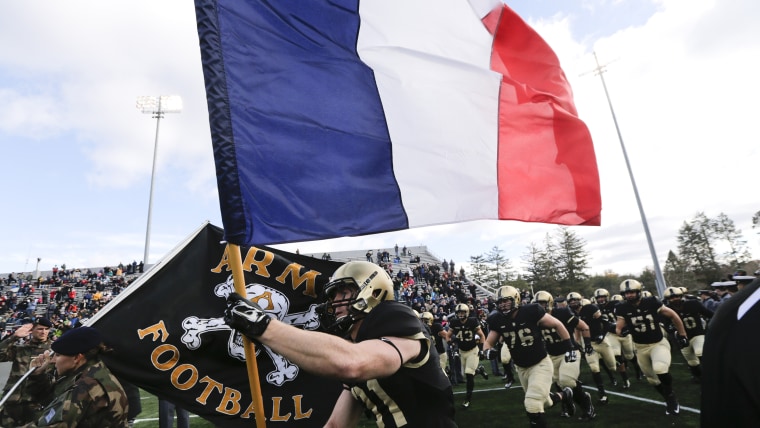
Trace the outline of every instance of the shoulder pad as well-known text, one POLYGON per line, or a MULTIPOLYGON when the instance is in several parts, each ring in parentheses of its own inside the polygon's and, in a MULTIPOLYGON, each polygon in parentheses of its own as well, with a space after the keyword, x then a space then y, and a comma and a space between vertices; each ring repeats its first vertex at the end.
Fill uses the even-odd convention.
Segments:
POLYGON ((388 301, 384 301, 374 308, 364 319, 358 331, 356 340, 357 342, 369 339, 375 339, 388 336, 401 337, 412 337, 421 332, 426 332, 422 324, 409 307, 400 302, 388 301))

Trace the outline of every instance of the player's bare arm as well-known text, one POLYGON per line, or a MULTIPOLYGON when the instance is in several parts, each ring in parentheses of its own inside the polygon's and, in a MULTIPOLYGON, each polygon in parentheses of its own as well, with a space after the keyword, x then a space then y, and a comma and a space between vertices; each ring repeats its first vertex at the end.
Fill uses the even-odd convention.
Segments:
POLYGON ((682 321, 680 317, 677 313, 668 307, 662 306, 659 312, 670 319, 676 328, 679 335, 683 336, 687 336, 685 328, 682 321))
POLYGON ((339 337, 323 333, 302 330, 273 319, 263 335, 259 336, 259 341, 268 346, 276 352, 284 356, 307 371, 316 372, 328 377, 335 377, 348 381, 365 380, 388 376, 396 372, 402 364, 416 357, 425 349, 421 340, 393 337, 385 338, 395 346, 380 340, 368 340, 357 343, 353 343, 339 337))
POLYGON ((556 318, 546 313, 538 322, 539 326, 546 328, 555 328, 555 329, 562 340, 570 340, 570 335, 562 322, 556 318))

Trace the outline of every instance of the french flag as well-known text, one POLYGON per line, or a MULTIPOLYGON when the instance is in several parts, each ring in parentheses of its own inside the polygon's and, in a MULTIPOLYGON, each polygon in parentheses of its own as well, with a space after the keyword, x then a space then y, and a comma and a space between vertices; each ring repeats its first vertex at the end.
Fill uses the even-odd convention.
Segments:
POLYGON ((225 238, 235 244, 269 244, 351 236, 480 219, 498 219, 573 225, 600 225, 601 204, 598 171, 591 137, 585 124, 578 118, 569 84, 552 49, 518 15, 498 0, 317 0, 302 1, 232 0, 196 0, 196 11, 225 238))

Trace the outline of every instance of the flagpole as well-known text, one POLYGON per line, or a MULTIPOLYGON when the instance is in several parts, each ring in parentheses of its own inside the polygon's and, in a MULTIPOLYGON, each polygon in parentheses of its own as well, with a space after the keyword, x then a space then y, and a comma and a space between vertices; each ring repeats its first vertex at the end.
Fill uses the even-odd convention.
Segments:
POLYGON ((637 203, 644 230, 653 262, 657 289, 660 297, 662 297, 667 286, 661 270, 649 228, 647 220, 639 194, 622 136, 605 82, 603 74, 606 71, 604 66, 600 65, 595 51, 594 54, 595 61, 597 66, 593 71, 600 77, 608 103, 621 147, 637 203))
MULTIPOLYGON (((264 428, 266 424, 266 417, 264 411, 263 398, 261 392, 260 382, 255 351, 255 346, 252 341, 242 334, 245 359, 249 380, 249 384, 252 397, 256 424, 256 428, 264 428)), ((235 244, 227 243, 227 247, 230 264, 232 269, 235 292, 243 296, 247 296, 242 265, 242 260, 239 246, 235 244)))

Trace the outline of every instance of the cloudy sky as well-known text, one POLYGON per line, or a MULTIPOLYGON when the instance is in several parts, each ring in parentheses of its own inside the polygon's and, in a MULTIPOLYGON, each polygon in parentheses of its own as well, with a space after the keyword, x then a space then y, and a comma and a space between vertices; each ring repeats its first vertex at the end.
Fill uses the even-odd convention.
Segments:
MULTIPOLYGON (((134 108, 138 95, 181 95, 184 110, 161 121, 154 196, 149 263, 156 262, 205 221, 221 226, 203 78, 192 2, 176 0, 65 1, 4 2, 0 8, 0 184, 2 204, 0 239, 0 273, 33 271, 39 256, 43 271, 64 263, 69 267, 95 267, 143 260, 156 120, 134 108)), ((559 56, 573 89, 579 113, 592 131, 600 173, 603 209, 602 227, 573 227, 585 241, 591 256, 591 272, 637 273, 653 264, 622 151, 600 79, 594 73, 594 51, 607 71, 605 78, 661 265, 669 250, 675 250, 678 228, 701 211, 713 218, 723 211, 741 228, 755 258, 760 257, 760 236, 751 227, 752 214, 760 209, 756 194, 760 148, 754 127, 758 120, 760 48, 760 3, 755 0, 597 0, 522 0, 507 2, 542 34, 559 56)), ((498 245, 517 266, 531 241, 538 244, 558 226, 512 222, 480 221, 386 234, 282 246, 302 253, 426 244, 439 257, 463 262, 498 245)))

